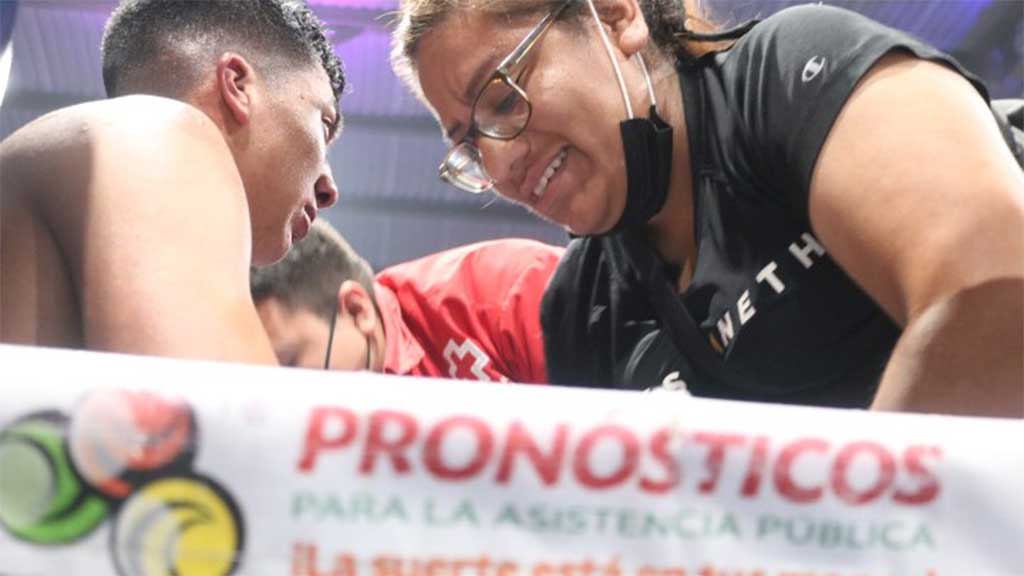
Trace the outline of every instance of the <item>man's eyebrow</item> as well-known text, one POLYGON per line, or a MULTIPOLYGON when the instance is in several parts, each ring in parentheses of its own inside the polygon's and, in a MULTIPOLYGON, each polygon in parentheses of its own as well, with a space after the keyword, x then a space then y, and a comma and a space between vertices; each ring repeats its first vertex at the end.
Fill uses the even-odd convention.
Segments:
MULTIPOLYGON (((496 71, 496 66, 497 56, 491 56, 483 61, 474 72, 462 96, 462 101, 472 107, 480 91, 483 87, 481 85, 489 75, 496 71)), ((454 139, 454 135, 458 133, 462 128, 461 122, 456 122, 446 129, 446 136, 450 141, 454 139)))

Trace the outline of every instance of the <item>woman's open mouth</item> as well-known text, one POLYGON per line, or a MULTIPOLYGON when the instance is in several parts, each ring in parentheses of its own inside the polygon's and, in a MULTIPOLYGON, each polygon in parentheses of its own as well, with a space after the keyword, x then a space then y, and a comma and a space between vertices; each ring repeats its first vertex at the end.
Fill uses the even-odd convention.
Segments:
POLYGON ((563 165, 569 148, 563 148, 549 164, 543 173, 532 191, 534 204, 543 196, 547 189, 549 183, 563 165))

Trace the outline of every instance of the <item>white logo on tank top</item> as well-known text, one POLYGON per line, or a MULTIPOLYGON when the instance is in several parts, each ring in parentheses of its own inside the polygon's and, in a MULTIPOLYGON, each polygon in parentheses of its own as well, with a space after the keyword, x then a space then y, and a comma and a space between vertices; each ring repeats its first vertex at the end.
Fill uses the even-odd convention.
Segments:
POLYGON ((482 381, 493 381, 484 369, 489 364, 490 360, 486 353, 482 350, 471 340, 467 339, 460 345, 450 339, 444 348, 443 355, 448 364, 448 373, 450 378, 475 379, 482 381), (467 355, 473 361, 469 368, 469 374, 462 373, 467 355))
POLYGON ((817 77, 824 68, 827 60, 824 56, 815 56, 808 60, 803 69, 801 79, 803 83, 808 83, 817 77))

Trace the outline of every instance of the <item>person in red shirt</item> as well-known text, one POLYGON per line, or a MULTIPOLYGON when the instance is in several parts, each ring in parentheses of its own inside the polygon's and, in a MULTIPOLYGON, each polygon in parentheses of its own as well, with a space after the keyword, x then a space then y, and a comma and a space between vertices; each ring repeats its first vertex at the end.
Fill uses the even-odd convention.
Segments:
POLYGON ((251 291, 258 312, 280 362, 290 366, 344 370, 366 370, 396 374, 503 382, 542 383, 547 382, 539 309, 544 290, 563 253, 563 248, 523 239, 507 239, 483 242, 448 250, 385 269, 374 278, 372 269, 329 224, 317 221, 304 239, 280 263, 250 271, 251 291))

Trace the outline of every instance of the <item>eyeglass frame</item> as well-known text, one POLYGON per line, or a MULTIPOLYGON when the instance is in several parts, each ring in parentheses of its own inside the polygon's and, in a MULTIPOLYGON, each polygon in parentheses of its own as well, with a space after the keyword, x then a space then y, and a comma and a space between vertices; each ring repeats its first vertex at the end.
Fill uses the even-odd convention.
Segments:
POLYGON ((340 311, 339 308, 340 305, 337 298, 334 299, 333 313, 330 320, 329 326, 328 339, 324 363, 324 370, 330 370, 332 349, 337 319, 340 311))
MULTIPOLYGON (((333 309, 334 312, 330 319, 328 333, 328 338, 323 369, 326 371, 330 371, 333 343, 336 330, 337 319, 341 312, 339 299, 335 298, 333 309)), ((366 350, 365 371, 372 371, 372 345, 369 337, 367 337, 366 346, 366 350)))
MULTIPOLYGON (((470 147, 482 164, 483 156, 474 141, 479 134, 493 139, 507 141, 518 137, 527 127, 532 116, 532 104, 526 92, 511 76, 511 69, 521 63, 533 47, 567 7, 575 0, 567 0, 547 14, 500 63, 484 83, 474 99, 470 116, 470 125, 466 135, 460 142, 449 149, 439 167, 439 178, 449 184, 465 191, 465 189, 456 184, 448 169, 449 161, 458 150, 464 147, 470 147), (479 128, 475 118, 477 105, 484 92, 496 78, 499 79, 522 97, 527 106, 527 116, 521 127, 513 134, 506 136, 488 134, 479 128)), ((466 190, 472 193, 482 193, 493 187, 493 179, 487 188, 475 192, 466 190)))

